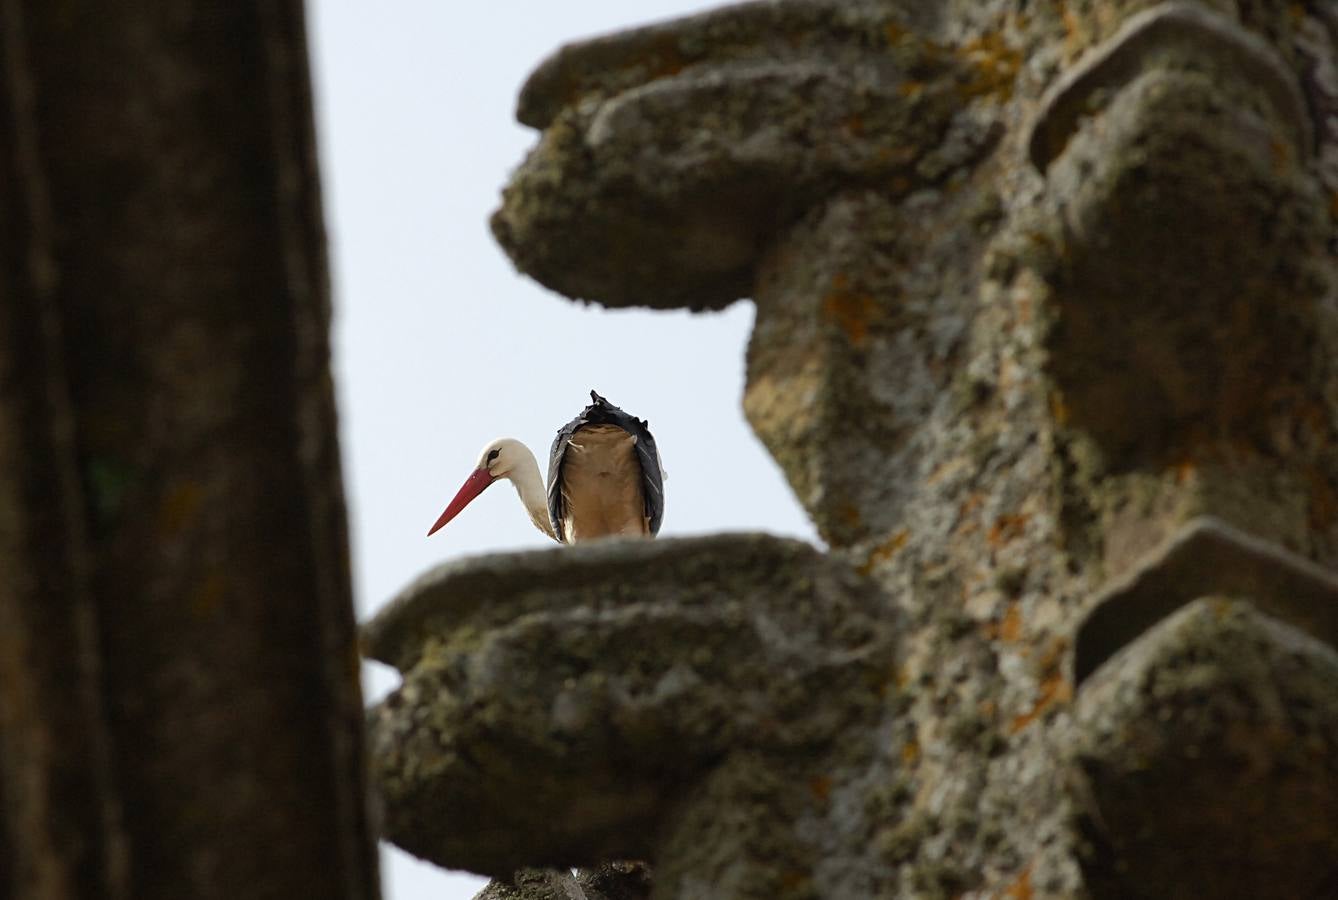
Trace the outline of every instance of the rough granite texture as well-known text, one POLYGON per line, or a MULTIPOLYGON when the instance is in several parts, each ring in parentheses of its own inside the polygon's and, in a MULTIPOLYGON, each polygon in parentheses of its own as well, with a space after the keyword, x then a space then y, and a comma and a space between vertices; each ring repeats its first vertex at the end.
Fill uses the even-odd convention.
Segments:
MULTIPOLYGON (((670 808, 733 757, 762 757, 803 773, 815 769, 815 760, 868 750, 826 746, 860 719, 875 721, 891 674, 895 629, 872 582, 801 543, 754 534, 700 539, 612 542, 478 559, 445 566, 410 586, 366 631, 368 653, 402 670, 403 685, 371 713, 374 770, 385 802, 385 834, 408 850, 456 868, 503 875, 521 866, 586 864, 650 856, 670 808), (524 833, 521 845, 506 837, 524 833)), ((696 802, 696 806, 732 805, 732 795, 696 802)), ((810 799, 803 779, 788 792, 810 799)), ((765 827, 758 840, 775 842, 765 827)))
POLYGON ((1082 690, 1075 705, 1073 737, 1065 749, 1075 786, 1100 811, 1084 820, 1091 861, 1088 883, 1092 896, 1106 898, 1324 898, 1338 895, 1338 651, 1260 614, 1250 603, 1218 596, 1201 599, 1165 620, 1144 638, 1121 652, 1082 690))
POLYGON ((1338 13, 1324 2, 899 1, 778 2, 748 4, 564 48, 540 67, 522 94, 520 117, 543 133, 507 189, 493 229, 520 269, 568 296, 615 306, 716 308, 748 295, 757 305, 743 408, 828 544, 828 556, 775 546, 779 568, 719 567, 744 539, 704 539, 652 559, 643 546, 607 545, 567 562, 495 559, 469 565, 517 570, 516 580, 443 592, 497 612, 456 621, 420 610, 389 652, 407 666, 405 688, 373 715, 374 751, 397 843, 451 866, 467 842, 480 870, 639 856, 655 865, 655 898, 1064 898, 1183 895, 1187 877, 1146 844, 1155 829, 1205 869, 1218 862, 1266 896, 1322 895, 1337 883, 1332 761, 1279 741, 1333 748, 1332 568, 1338 561, 1338 401, 1334 218, 1338 218, 1338 13), (823 619, 823 609, 871 637, 881 621, 893 639, 859 641, 860 659, 837 679, 798 677, 756 623, 774 621, 795 596, 807 597, 786 621, 819 665, 848 646, 823 619), (648 684, 679 667, 700 678, 680 704, 657 704, 632 733, 616 717, 617 695, 587 688, 570 719, 563 684, 648 684), (1112 733, 1144 735, 1158 755, 1148 783, 1112 733), (1234 703, 1241 725, 1217 756, 1198 749, 1234 703), (663 617, 625 634, 640 592, 663 617), (464 741, 476 762, 442 768, 442 751, 464 741), (1256 832, 1273 816, 1291 832, 1261 844, 1256 832), (1231 598, 1212 623, 1192 599, 1231 598), (1212 822, 1212 846, 1187 833, 1199 817, 1212 822), (1135 684, 1161 684, 1165 700, 1131 695, 1135 684), (588 827, 590 806, 610 812, 608 829, 588 827), (1107 611, 1138 602, 1136 627, 1107 611), (1206 648, 1203 665, 1186 665, 1180 647, 1206 648), (580 591, 556 576, 582 570, 580 591), (1233 746, 1258 764, 1241 772, 1233 746))
POLYGON ((573 876, 569 871, 549 869, 522 869, 508 877, 494 880, 477 896, 477 900, 645 900, 650 896, 651 882, 651 869, 642 863, 615 862, 584 870, 573 876))

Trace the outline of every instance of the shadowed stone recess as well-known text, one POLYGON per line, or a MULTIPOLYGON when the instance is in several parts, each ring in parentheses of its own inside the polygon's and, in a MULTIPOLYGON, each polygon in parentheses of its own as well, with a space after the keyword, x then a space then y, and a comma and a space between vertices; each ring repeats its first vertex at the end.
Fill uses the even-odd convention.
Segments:
POLYGON ((1088 849, 1083 861, 1092 898, 1194 898, 1329 897, 1338 892, 1338 697, 1338 651, 1256 611, 1252 604, 1219 596, 1199 600, 1169 617, 1098 670, 1077 696, 1073 739, 1066 751, 1088 806, 1080 811, 1088 849))
POLYGON ((1294 554, 1243 533, 1209 516, 1190 522, 1171 541, 1106 590, 1094 602, 1092 612, 1080 626, 1075 649, 1074 681, 1080 684, 1108 658, 1165 617, 1197 597, 1213 594, 1248 596, 1261 611, 1291 624, 1338 649, 1338 575, 1294 554))
POLYGON ((526 864, 568 865, 651 857, 663 824, 694 783, 731 753, 810 754, 875 708, 894 663, 891 624, 874 585, 803 544, 752 534, 710 538, 600 543, 550 551, 485 557, 445 566, 415 583, 367 628, 369 655, 400 667, 404 683, 369 714, 375 772, 386 802, 386 836, 410 851, 446 866, 501 875, 526 864))

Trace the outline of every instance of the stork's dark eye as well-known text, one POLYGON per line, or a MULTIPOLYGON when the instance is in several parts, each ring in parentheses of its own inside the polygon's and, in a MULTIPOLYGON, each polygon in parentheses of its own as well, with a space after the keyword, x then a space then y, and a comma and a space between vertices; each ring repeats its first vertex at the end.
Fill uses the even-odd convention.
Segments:
POLYGON ((486 461, 490 463, 494 460, 500 455, 500 449, 493 449, 489 454, 486 461))

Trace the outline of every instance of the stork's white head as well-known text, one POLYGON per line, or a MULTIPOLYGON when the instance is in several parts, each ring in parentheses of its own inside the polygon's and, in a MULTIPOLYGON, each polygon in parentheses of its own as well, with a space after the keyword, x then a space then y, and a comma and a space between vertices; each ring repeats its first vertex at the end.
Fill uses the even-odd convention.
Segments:
POLYGON ((498 438, 486 445, 480 453, 475 469, 487 471, 493 480, 500 478, 510 478, 512 474, 526 457, 532 457, 527 448, 519 441, 513 438, 498 438))
POLYGON ((498 479, 509 479, 515 485, 532 519, 541 530, 551 534, 542 480, 534 456, 524 444, 514 438, 499 438, 486 445, 481 451, 474 469, 454 498, 429 531, 430 536, 454 518, 474 499, 498 479))

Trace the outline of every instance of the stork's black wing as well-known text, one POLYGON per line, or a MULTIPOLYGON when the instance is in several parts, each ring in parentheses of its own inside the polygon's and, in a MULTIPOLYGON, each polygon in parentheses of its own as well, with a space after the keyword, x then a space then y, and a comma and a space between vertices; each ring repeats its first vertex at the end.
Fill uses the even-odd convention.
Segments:
POLYGON ((645 420, 640 420, 613 405, 592 390, 592 403, 583 409, 578 416, 559 430, 554 440, 550 453, 548 479, 548 508, 554 532, 562 542, 566 541, 563 526, 565 511, 562 490, 562 469, 567 447, 575 432, 586 425, 610 424, 619 427, 636 437, 636 453, 641 468, 645 513, 652 536, 659 532, 664 510, 663 472, 655 442, 645 420))

